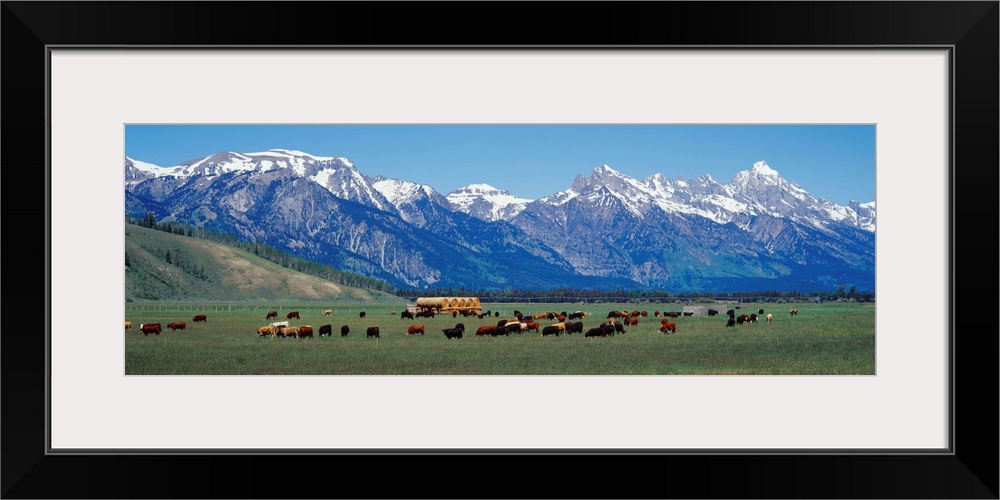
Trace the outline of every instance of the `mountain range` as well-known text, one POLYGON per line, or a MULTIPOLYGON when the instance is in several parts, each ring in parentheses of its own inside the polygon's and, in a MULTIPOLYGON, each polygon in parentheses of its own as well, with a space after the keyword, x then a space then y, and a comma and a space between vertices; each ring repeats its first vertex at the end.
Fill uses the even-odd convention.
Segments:
POLYGON ((402 180, 363 174, 345 157, 321 157, 294 150, 272 149, 254 153, 222 152, 167 168, 125 157, 126 216, 137 217, 153 212, 159 220, 175 220, 265 243, 298 256, 389 281, 402 288, 454 287, 479 288, 653 288, 679 291, 822 290, 844 284, 875 290, 875 203, 850 202, 846 207, 813 196, 761 161, 724 184, 707 175, 695 179, 669 178, 658 173, 638 180, 603 164, 571 180, 567 189, 533 201, 479 182, 442 195, 430 186, 402 180))

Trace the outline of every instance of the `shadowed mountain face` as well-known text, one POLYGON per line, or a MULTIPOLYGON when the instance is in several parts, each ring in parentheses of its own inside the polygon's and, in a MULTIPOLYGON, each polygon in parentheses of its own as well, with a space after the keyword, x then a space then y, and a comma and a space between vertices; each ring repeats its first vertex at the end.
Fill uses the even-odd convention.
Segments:
POLYGON ((853 202, 845 207, 814 198, 760 161, 724 185, 707 176, 692 180, 670 179, 658 174, 639 181, 605 166, 595 168, 589 177, 578 176, 567 190, 533 201, 479 183, 443 196, 424 184, 362 175, 347 158, 317 157, 296 151, 272 150, 260 153, 221 153, 166 169, 127 158, 125 164, 126 214, 137 217, 148 213, 267 243, 298 256, 386 280, 401 287, 537 288, 576 287, 586 288, 651 287, 679 291, 816 290, 847 283, 874 290, 875 204, 853 202))

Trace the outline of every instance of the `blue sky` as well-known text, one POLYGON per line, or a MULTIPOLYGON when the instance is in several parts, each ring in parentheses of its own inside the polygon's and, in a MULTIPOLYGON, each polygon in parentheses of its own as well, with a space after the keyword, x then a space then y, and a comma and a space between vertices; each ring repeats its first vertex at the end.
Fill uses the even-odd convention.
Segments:
POLYGON ((796 182, 812 195, 843 205, 852 200, 871 202, 875 196, 875 125, 126 125, 125 130, 125 156, 166 167, 225 151, 248 153, 274 148, 297 150, 319 156, 341 156, 349 158, 362 173, 371 176, 380 175, 429 185, 442 194, 473 183, 486 183, 525 198, 536 199, 568 188, 577 174, 588 176, 594 167, 605 164, 638 180, 654 173, 691 179, 708 173, 719 182, 728 183, 738 171, 751 169, 754 162, 762 160, 788 180, 796 182))

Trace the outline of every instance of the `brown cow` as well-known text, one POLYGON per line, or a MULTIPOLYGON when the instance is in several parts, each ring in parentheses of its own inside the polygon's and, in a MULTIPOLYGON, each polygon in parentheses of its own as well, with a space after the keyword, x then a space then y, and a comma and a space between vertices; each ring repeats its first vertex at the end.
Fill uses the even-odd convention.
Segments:
POLYGON ((534 321, 529 321, 524 325, 526 325, 525 330, 533 330, 537 332, 540 332, 540 324, 534 321))
POLYGON ((324 316, 332 316, 333 311, 328 309, 329 310, 323 310, 325 311, 321 314, 324 316))
POLYGON ((193 319, 194 322, 207 322, 207 316, 203 314, 198 314, 200 315, 195 315, 193 319))
POLYGON ((630 316, 625 319, 625 322, 627 326, 634 326, 638 324, 639 320, 640 319, 636 316, 630 316))
POLYGON ((300 319, 299 312, 297 311, 292 311, 288 313, 287 312, 286 319, 288 320, 293 319, 291 318, 300 319))
POLYGON ((186 323, 184 322, 172 322, 167 325, 167 327, 174 331, 178 330, 185 330, 186 328, 186 323))
POLYGON ((154 324, 140 324, 139 329, 143 332, 144 336, 148 336, 148 334, 153 333, 158 336, 161 331, 161 326, 159 322, 154 324))
POLYGON ((281 328, 278 331, 281 336, 285 338, 290 337, 298 337, 298 327, 294 327, 290 326, 290 327, 281 328))
POLYGON ((798 309, 791 309, 790 312, 791 315, 797 315, 799 311, 798 309))
POLYGON ((275 327, 268 325, 270 326, 266 326, 258 327, 257 330, 259 337, 262 337, 266 335, 272 338, 276 337, 276 331, 275 327))
POLYGON ((676 322, 667 321, 662 323, 659 330, 661 333, 665 333, 669 332, 676 333, 676 322))
POLYGON ((276 312, 278 311, 268 311, 265 320, 273 318, 277 318, 278 313, 276 312))
POLYGON ((306 337, 313 338, 313 329, 311 325, 304 325, 299 327, 297 332, 296 337, 300 339, 306 337))
POLYGON ((132 323, 129 321, 125 321, 125 329, 128 330, 132 328, 132 323))
POLYGON ((486 325, 478 328, 474 335, 475 336, 483 336, 491 333, 496 327, 492 325, 486 325))
POLYGON ((410 325, 407 331, 407 335, 412 335, 418 333, 421 335, 425 335, 425 329, 423 324, 410 325))

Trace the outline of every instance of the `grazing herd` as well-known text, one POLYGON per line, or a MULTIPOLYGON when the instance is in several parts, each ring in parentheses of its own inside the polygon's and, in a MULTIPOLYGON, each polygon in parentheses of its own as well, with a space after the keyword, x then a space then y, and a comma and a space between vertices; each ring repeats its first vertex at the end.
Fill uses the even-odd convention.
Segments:
MULTIPOLYGON (((638 327, 639 318, 648 316, 647 311, 610 311, 606 317, 608 322, 589 329, 584 333, 583 321, 566 321, 586 318, 590 314, 583 311, 554 313, 550 312, 527 315, 515 310, 513 319, 501 319, 494 325, 482 325, 475 330, 474 336, 509 337, 511 333, 523 334, 527 332, 537 332, 541 337, 567 335, 582 333, 585 338, 613 336, 626 333, 625 326, 638 327), (559 321, 543 327, 535 319, 559 321)), ((259 337, 275 337, 313 338, 313 325, 290 326, 289 320, 301 319, 299 310, 286 313, 286 320, 255 328, 259 337)), ((738 307, 726 311, 727 320, 724 327, 757 323, 760 317, 771 323, 774 315, 758 308, 757 313, 735 315, 738 307)), ((693 312, 654 311, 653 316, 661 317, 658 332, 665 334, 677 334, 679 325, 671 319, 693 316, 693 312)), ((448 340, 464 338, 465 326, 462 322, 453 327, 440 330, 448 340)), ((139 324, 138 329, 146 336, 153 334, 157 336, 163 331, 160 323, 139 324)), ((400 315, 400 319, 414 319, 418 317, 433 317, 433 311, 415 313, 405 310, 400 315)), ((425 335, 426 329, 424 324, 408 325, 406 335, 425 335)), ((319 327, 319 337, 332 336, 333 327, 330 323, 319 327)), ((173 331, 188 329, 186 322, 170 322, 165 326, 173 331)), ((366 338, 381 338, 378 325, 366 329, 366 338)), ((198 314, 193 317, 193 322, 207 322, 207 314, 198 314)), ((341 337, 346 337, 351 332, 348 324, 340 327, 341 337)), ((265 320, 277 319, 278 311, 267 311, 265 320)), ((707 315, 711 317, 721 314, 715 309, 708 309, 707 315)), ((491 310, 485 313, 473 315, 482 319, 490 316, 491 310)), ((333 310, 323 310, 322 316, 333 316, 333 310)), ((132 321, 125 321, 125 330, 132 330, 132 321)), ((790 309, 790 315, 797 316, 799 309, 790 309)), ((358 318, 365 319, 366 313, 361 311, 358 318)))

